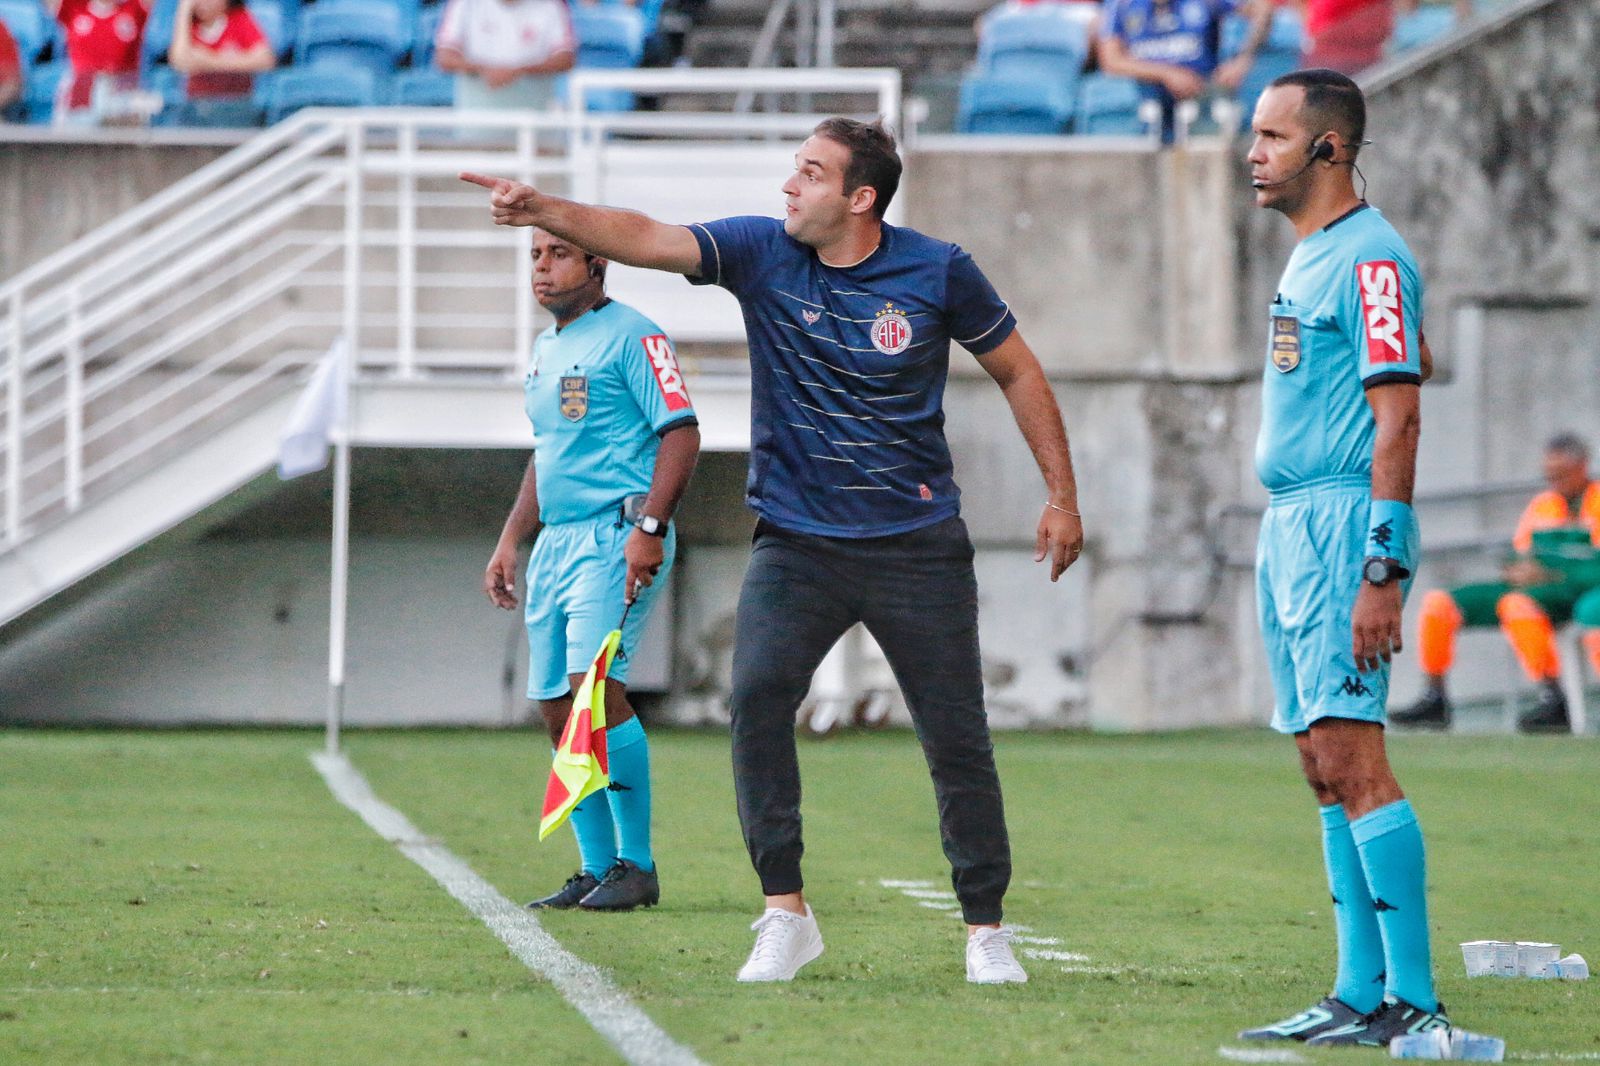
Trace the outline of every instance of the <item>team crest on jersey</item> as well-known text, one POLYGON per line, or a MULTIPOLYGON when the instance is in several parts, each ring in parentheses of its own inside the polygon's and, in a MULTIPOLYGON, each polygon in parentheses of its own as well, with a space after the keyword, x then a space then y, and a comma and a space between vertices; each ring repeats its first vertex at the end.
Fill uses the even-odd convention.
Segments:
POLYGON ((560 377, 560 410, 563 417, 574 422, 581 420, 587 414, 589 402, 588 380, 586 376, 574 375, 560 377))
POLYGON ((903 311, 896 309, 892 303, 886 303, 885 307, 876 313, 875 320, 871 328, 871 340, 875 350, 887 355, 896 355, 905 351, 910 345, 912 338, 912 328, 908 317, 903 311))
POLYGON ((821 312, 807 309, 803 309, 801 313, 804 320, 808 325, 816 325, 820 320, 821 316, 821 312))
POLYGON ((1269 357, 1273 365, 1279 372, 1288 373, 1300 364, 1301 356, 1300 323, 1295 317, 1274 315, 1272 319, 1269 357))

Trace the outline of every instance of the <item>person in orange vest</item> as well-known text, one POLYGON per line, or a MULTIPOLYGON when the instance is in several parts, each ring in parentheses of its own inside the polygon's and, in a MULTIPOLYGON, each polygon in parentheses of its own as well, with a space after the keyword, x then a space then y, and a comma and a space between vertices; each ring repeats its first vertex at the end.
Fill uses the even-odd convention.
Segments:
POLYGON ((1391 714, 1391 722, 1408 725, 1449 726, 1452 708, 1445 689, 1445 676, 1453 663, 1456 635, 1461 627, 1499 624, 1525 672, 1540 686, 1538 705, 1518 721, 1524 731, 1565 731, 1570 729, 1567 704, 1559 683, 1561 664, 1554 633, 1554 626, 1571 619, 1584 628, 1583 644, 1593 669, 1600 674, 1600 482, 1590 477, 1588 446, 1575 434, 1563 433, 1549 440, 1544 451, 1543 472, 1549 488, 1532 499, 1519 520, 1513 540, 1516 557, 1506 567, 1501 581, 1431 591, 1423 598, 1418 642, 1419 662, 1428 682, 1424 694, 1411 708, 1391 714))

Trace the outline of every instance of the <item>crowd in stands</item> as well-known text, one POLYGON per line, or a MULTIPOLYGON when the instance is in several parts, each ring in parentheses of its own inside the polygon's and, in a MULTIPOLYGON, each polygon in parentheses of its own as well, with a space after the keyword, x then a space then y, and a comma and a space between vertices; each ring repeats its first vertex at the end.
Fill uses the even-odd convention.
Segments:
MULTIPOLYGON (((669 66, 682 52, 685 21, 705 0, 476 0, 0 0, 0 121, 65 125, 127 122, 230 127, 276 122, 301 107, 382 105, 547 108, 557 99, 560 75, 576 66, 631 67, 646 61, 669 66)), ((591 109, 633 107, 628 94, 599 94, 587 102, 591 109)))
POLYGON ((958 129, 974 133, 1021 133, 1141 134, 1158 127, 1165 140, 1174 137, 1185 101, 1201 123, 1212 121, 1210 104, 1224 100, 1247 123, 1257 95, 1274 78, 1296 68, 1320 66, 1355 75, 1387 56, 1438 38, 1471 13, 1471 0, 1423 6, 1416 0, 1006 0, 980 18, 977 62, 962 81, 958 129))
MULTIPOLYGON (((385 104, 547 108, 558 98, 560 77, 575 66, 668 65, 682 53, 684 24, 707 0, 0 0, 0 120, 65 124, 131 121, 186 125, 247 126, 276 121, 302 107, 385 104)), ((979 19, 977 60, 961 86, 958 129, 978 133, 1144 133, 1157 123, 1167 139, 1203 105, 1231 99, 1246 121, 1256 95, 1273 77, 1300 66, 1328 66, 1353 74, 1391 53, 1438 37, 1470 10, 1471 0, 1419 6, 1419 0, 1005 0, 979 19)), ((592 95, 590 109, 630 109, 635 100, 624 92, 592 95)))

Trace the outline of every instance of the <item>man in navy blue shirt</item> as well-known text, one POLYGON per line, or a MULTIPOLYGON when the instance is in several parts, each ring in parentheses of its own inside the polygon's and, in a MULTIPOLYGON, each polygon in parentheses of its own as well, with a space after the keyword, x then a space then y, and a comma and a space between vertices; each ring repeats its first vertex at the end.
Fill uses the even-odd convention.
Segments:
POLYGON ((942 398, 952 339, 968 350, 1000 386, 1045 478, 1046 498, 1036 529, 1036 560, 1049 557, 1052 582, 1077 558, 1083 536, 1067 439, 1053 392, 1006 305, 961 248, 882 221, 902 172, 892 137, 881 125, 836 118, 824 121, 797 152, 795 171, 784 185, 785 218, 738 217, 688 227, 664 225, 635 212, 563 201, 509 180, 462 175, 490 190, 496 224, 539 226, 610 260, 685 274, 696 283, 722 285, 739 298, 746 323, 752 366, 752 444, 747 500, 760 518, 738 610, 732 700, 733 763, 741 826, 767 902, 740 981, 785 981, 823 952, 820 931, 803 894, 795 715, 826 652, 851 625, 862 621, 877 640, 900 681, 933 777, 944 848, 968 930, 967 977, 978 984, 1027 980, 999 923, 1011 865, 1001 797, 982 696, 972 544, 962 521, 943 426, 942 398))
POLYGON ((1254 56, 1270 30, 1272 4, 1267 0, 1104 0, 1098 56, 1103 73, 1139 80, 1145 96, 1162 104, 1164 137, 1171 140, 1174 102, 1199 98, 1213 85, 1230 94, 1237 89, 1253 64, 1254 56), (1237 11, 1245 13, 1251 23, 1238 54, 1222 62, 1219 55, 1223 20, 1237 11))

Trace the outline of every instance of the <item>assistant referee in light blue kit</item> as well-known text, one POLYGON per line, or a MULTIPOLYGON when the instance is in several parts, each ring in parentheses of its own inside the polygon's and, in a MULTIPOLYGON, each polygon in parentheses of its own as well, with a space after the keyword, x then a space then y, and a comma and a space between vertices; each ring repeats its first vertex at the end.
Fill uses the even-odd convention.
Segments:
POLYGON ((1432 365, 1422 337, 1422 284, 1416 261, 1395 229, 1356 193, 1352 177, 1367 118, 1362 92, 1349 78, 1329 70, 1306 70, 1279 77, 1262 95, 1255 110, 1250 161, 1257 205, 1284 213, 1299 237, 1270 312, 1256 467, 1272 498, 1262 524, 1257 565, 1259 613, 1275 692, 1274 728, 1295 737, 1304 773, 1319 802, 1324 855, 1334 908, 1339 961, 1333 989, 1321 1002, 1283 1021, 1239 1034, 1246 1039, 1295 1040, 1318 1046, 1386 1046, 1398 1035, 1451 1027, 1434 987, 1429 948, 1423 839, 1418 820, 1389 766, 1383 741, 1390 657, 1401 649, 1401 610, 1419 549, 1411 502, 1420 429, 1419 393, 1432 365))
POLYGON ((538 532, 526 574, 526 616, 530 650, 528 699, 536 701, 553 743, 558 743, 582 679, 606 634, 617 626, 629 602, 621 648, 605 684, 611 787, 589 797, 571 813, 582 866, 560 889, 528 906, 622 911, 659 902, 659 885, 650 835, 651 797, 648 742, 626 695, 630 651, 636 649, 657 590, 674 559, 675 533, 670 521, 697 461, 700 441, 697 419, 670 341, 653 321, 605 295, 606 261, 540 229, 533 236, 533 294, 556 320, 536 341, 525 381, 525 407, 534 432, 534 452, 484 577, 484 590, 497 607, 514 609, 517 545, 538 532))

